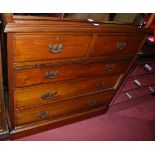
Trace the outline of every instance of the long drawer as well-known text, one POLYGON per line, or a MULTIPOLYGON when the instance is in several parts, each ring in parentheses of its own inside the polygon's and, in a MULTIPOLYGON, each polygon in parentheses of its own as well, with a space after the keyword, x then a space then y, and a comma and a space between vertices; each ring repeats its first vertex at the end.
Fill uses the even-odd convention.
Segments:
MULTIPOLYGON (((85 64, 87 63, 77 64, 59 65, 52 66, 48 67, 42 67, 38 68, 37 65, 32 68, 28 69, 16 69, 14 73, 15 75, 15 87, 30 86, 30 85, 43 84, 53 82, 61 81, 66 80, 75 79, 83 77, 86 77, 98 75, 107 75, 109 76, 122 73, 128 68, 130 60, 126 60, 124 61, 118 61, 99 63, 91 63, 85 64)), ((44 64, 41 66, 47 66, 51 64, 49 64, 44 64)), ((17 65, 16 68, 18 68, 17 65)))
POLYGON ((80 98, 76 98, 64 101, 46 105, 47 106, 41 106, 36 108, 20 111, 16 111, 15 114, 15 125, 17 126, 35 122, 48 119, 55 119, 59 117, 61 117, 65 115, 69 115, 74 113, 77 112, 89 110, 89 109, 101 106, 105 106, 106 109, 113 95, 113 92, 100 92, 102 93, 98 93, 81 97, 80 98))
POLYGON ((155 73, 155 61, 147 61, 149 62, 146 61, 145 63, 141 64, 138 65, 132 73, 131 76, 137 76, 145 74, 154 73, 155 73))
POLYGON ((133 90, 127 91, 125 92, 121 92, 117 97, 114 102, 115 104, 127 101, 140 97, 150 94, 155 94, 155 85, 151 85, 153 86, 144 87, 133 90))
POLYGON ((93 78, 86 78, 78 80, 71 81, 65 82, 61 82, 52 84, 36 86, 21 88, 15 89, 14 92, 14 97, 15 109, 19 109, 27 107, 31 107, 36 105, 40 105, 44 104, 51 103, 61 100, 78 96, 85 94, 90 93, 111 89, 113 89, 115 85, 118 85, 118 81, 120 81, 120 77, 122 77, 122 75, 116 75, 114 76, 105 77, 93 78))
POLYGON ((46 60, 50 59, 67 58, 82 57, 86 56, 87 50, 88 52, 89 47, 92 37, 92 35, 86 34, 56 34, 58 35, 50 34, 42 34, 44 35, 38 34, 19 34, 21 35, 16 34, 13 39, 14 47, 14 62, 30 61, 37 60, 46 60))
POLYGON ((101 56, 118 55, 130 55, 134 54, 137 50, 140 44, 140 43, 143 39, 143 35, 127 34, 123 33, 119 34, 115 33, 117 34, 112 33, 114 34, 101 34, 97 36, 94 48, 94 52, 90 55, 93 56, 101 56))
POLYGON ((126 83, 124 87, 123 86, 122 91, 126 91, 132 89, 140 88, 141 87, 150 86, 155 84, 155 74, 152 74, 148 75, 150 74, 137 77, 136 77, 133 79, 129 79, 126 83))

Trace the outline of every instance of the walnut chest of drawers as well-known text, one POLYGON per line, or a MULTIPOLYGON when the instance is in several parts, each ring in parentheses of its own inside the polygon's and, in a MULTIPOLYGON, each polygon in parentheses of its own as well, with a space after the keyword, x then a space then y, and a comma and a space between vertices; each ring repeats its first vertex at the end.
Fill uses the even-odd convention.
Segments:
POLYGON ((138 50, 140 49, 149 30, 141 28, 137 26, 130 25, 108 24, 97 24, 97 26, 92 23, 69 20, 64 19, 60 20, 54 20, 49 17, 36 17, 14 16, 10 14, 5 14, 2 16, 4 25, 4 39, 6 43, 6 50, 2 51, 6 54, 7 60, 6 68, 8 69, 7 76, 8 80, 9 108, 8 107, 11 136, 14 138, 33 133, 60 126, 65 124, 94 116, 98 114, 102 114, 107 111, 110 102, 116 93, 126 76, 135 60, 138 50))

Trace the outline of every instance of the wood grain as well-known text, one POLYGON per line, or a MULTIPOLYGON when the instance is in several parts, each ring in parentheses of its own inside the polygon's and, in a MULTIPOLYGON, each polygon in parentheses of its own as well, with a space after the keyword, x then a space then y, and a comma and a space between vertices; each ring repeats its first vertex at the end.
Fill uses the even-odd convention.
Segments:
POLYGON ((40 107, 27 110, 20 111, 16 111, 15 116, 15 122, 16 126, 34 122, 39 121, 46 119, 55 119, 58 117, 62 117, 65 115, 70 115, 73 113, 80 111, 84 111, 101 106, 108 106, 109 102, 113 95, 112 92, 101 92, 103 93, 94 94, 78 98, 68 100, 61 102, 56 103, 43 106, 40 107), (41 113, 45 113, 45 112, 49 115, 41 117, 40 114, 41 113), (95 101, 95 104, 92 104, 92 101, 95 101))
POLYGON ((111 89, 113 89, 113 88, 117 82, 118 78, 119 80, 119 75, 116 75, 108 77, 90 78, 85 78, 68 82, 62 82, 45 85, 28 87, 15 89, 14 93, 14 97, 15 109, 19 109, 36 106, 37 105, 41 105, 54 102, 63 100, 69 98, 71 98, 85 94, 111 89), (49 99, 43 99, 43 95, 49 94, 50 93, 55 95, 49 97, 49 99), (102 84, 103 86, 103 88, 97 88, 97 84, 102 84))
POLYGON ((14 62, 28 61, 39 60, 43 60, 63 58, 83 57, 85 57, 87 53, 92 37, 92 35, 86 34, 78 34, 74 33, 76 34, 64 34, 48 35, 50 34, 45 35, 37 34, 39 35, 31 34, 33 35, 28 34, 22 35, 14 35, 14 42, 15 46, 14 53, 14 62), (54 53, 50 52, 48 47, 51 43, 52 45, 57 44, 62 44, 63 46, 63 51, 59 53, 54 53))
POLYGON ((137 50, 144 37, 142 34, 138 35, 132 34, 133 33, 128 34, 122 33, 116 34, 112 33, 114 34, 102 34, 98 35, 98 37, 94 46, 94 50, 91 55, 92 56, 103 56, 110 55, 108 56, 115 55, 130 55, 134 54, 137 50), (126 45, 126 47, 122 49, 118 49, 117 47, 117 43, 122 43, 123 41, 126 45))
POLYGON ((14 16, 11 14, 2 14, 3 25, 4 27, 3 32, 6 32, 7 39, 2 41, 7 44, 7 49, 3 49, 7 56, 7 64, 4 68, 8 69, 8 78, 9 110, 9 118, 11 135, 15 137, 23 135, 35 133, 47 129, 57 127, 64 124, 89 117, 93 115, 104 113, 108 108, 103 106, 100 101, 109 101, 109 103, 116 93, 135 62, 138 52, 144 43, 144 39, 148 34, 152 32, 149 28, 145 28, 133 25, 117 24, 105 24, 101 23, 97 26, 92 23, 84 21, 66 20, 55 20, 51 18, 37 17, 30 17, 14 16), (63 51, 56 53, 49 51, 49 44, 63 44, 63 51), (46 72, 58 71, 59 74, 54 79, 48 79, 44 76, 46 72), (99 99, 99 105, 89 108, 87 101, 97 99, 99 99), (43 65, 51 62, 52 65, 47 67, 33 67, 37 64, 43 65), (49 118, 38 118, 38 113, 44 116, 49 115, 49 118), (31 67, 28 69, 19 69, 26 65, 31 67), (94 95, 100 92, 102 95, 94 95), (113 93, 109 92, 114 89, 113 93))
MULTIPOLYGON (((5 140, 9 138, 8 128, 6 116, 6 110, 5 106, 4 93, 3 80, 2 65, 2 52, 1 48, 4 46, 2 45, 1 44, 2 37, 0 32, 0 140, 5 140)), ((0 24, 0 29, 1 27, 1 22, 0 24)))
MULTIPOLYGON (((94 63, 84 63, 78 64, 74 63, 66 65, 52 65, 52 63, 50 67, 36 67, 35 69, 35 65, 30 69, 22 69, 16 70, 14 71, 15 75, 15 87, 31 86, 32 85, 42 84, 54 82, 62 81, 80 78, 84 77, 88 77, 92 76, 101 75, 112 76, 110 75, 120 74, 124 72, 128 66, 130 61, 128 60, 124 60, 126 61, 113 61, 101 63, 102 62, 94 63), (58 75, 52 78, 47 78, 47 76, 46 75, 51 73, 52 72, 56 72, 57 74, 58 75), (114 66, 113 70, 111 71, 110 72, 106 70, 108 65, 114 66)), ((45 63, 46 64, 42 64, 42 66, 47 64, 45 63)))

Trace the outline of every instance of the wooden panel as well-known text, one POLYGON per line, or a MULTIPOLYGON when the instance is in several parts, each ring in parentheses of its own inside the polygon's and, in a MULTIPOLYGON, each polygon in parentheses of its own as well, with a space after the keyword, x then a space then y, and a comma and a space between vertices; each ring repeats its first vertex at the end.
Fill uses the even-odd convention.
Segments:
POLYGON ((46 104, 50 102, 50 103, 65 99, 78 96, 84 94, 91 93, 104 90, 111 89, 114 87, 117 82, 119 78, 119 75, 114 75, 116 76, 104 77, 96 78, 84 79, 67 82, 50 84, 46 85, 37 86, 25 88, 21 88, 15 89, 14 93, 15 101, 15 107, 16 109, 20 109, 26 107, 30 107, 32 106, 46 104))
POLYGON ((67 58, 80 57, 84 57, 86 54, 88 50, 92 37, 92 35, 90 35, 84 34, 86 35, 80 34, 66 34, 48 35, 44 35, 27 34, 23 35, 14 35, 14 48, 15 46, 14 53, 14 62, 28 61, 39 60, 55 59, 60 58, 67 58), (49 51, 49 47, 47 47, 51 44, 53 45, 56 44, 62 44, 63 46, 63 48, 61 52, 54 53, 49 51))
POLYGON ((125 85, 122 89, 122 91, 126 91, 132 89, 134 89, 147 86, 147 87, 155 84, 155 74, 149 74, 151 75, 139 76, 141 77, 136 77, 133 79, 127 81, 125 85))
MULTIPOLYGON (((2 67, 2 50, 1 50, 3 46, 4 45, 1 45, 2 42, 1 41, 2 38, 1 37, 2 37, 0 33, 0 141, 1 140, 3 140, 8 139, 9 135, 8 126, 6 118, 6 111, 5 107, 4 94, 3 80, 2 67)), ((1 27, 1 21, 0 23, 0 29, 1 27)))
POLYGON ((79 64, 59 65, 48 67, 37 68, 27 69, 15 70, 15 86, 18 87, 34 85, 38 84, 42 84, 52 82, 67 80, 74 79, 82 77, 87 77, 97 75, 107 75, 112 76, 110 75, 120 74, 124 72, 128 67, 130 61, 128 60, 124 61, 109 62, 103 63, 92 63, 88 64, 84 63, 83 64, 79 64), (108 67, 112 66, 113 68, 111 71, 107 71, 108 67), (49 74, 51 77, 51 78, 48 76, 49 74))
POLYGON ((94 52, 90 55, 93 56, 99 56, 122 55, 130 55, 135 53, 138 49, 138 48, 144 37, 143 35, 127 34, 123 33, 120 33, 116 34, 101 34, 97 36, 96 43, 95 41, 94 52))
POLYGON ((34 122, 39 121, 46 119, 54 119, 62 116, 71 114, 75 112, 83 111, 100 106, 107 106, 107 105, 112 97, 113 95, 113 93, 107 92, 95 94, 73 99, 68 100, 61 102, 56 103, 49 105, 38 107, 39 108, 30 109, 22 111, 16 111, 15 114, 15 124, 16 126, 34 122))
POLYGON ((147 62, 147 61, 143 64, 139 64, 132 73, 131 76, 136 76, 145 74, 154 73, 155 73, 155 60, 154 62, 152 61, 148 62, 150 61, 147 62))
POLYGON ((6 123, 6 119, 5 106, 4 97, 4 93, 3 84, 2 77, 0 77, 0 135, 3 134, 1 133, 5 131, 7 126, 6 123))
MULTIPOLYGON (((118 96, 114 102, 115 102, 115 104, 119 103, 124 102, 135 99, 136 98, 144 96, 149 94, 153 94, 152 93, 148 88, 149 87, 141 87, 143 88, 133 89, 135 90, 130 90, 125 92, 121 92, 118 96)), ((155 85, 152 85, 151 88, 155 90, 155 85)))

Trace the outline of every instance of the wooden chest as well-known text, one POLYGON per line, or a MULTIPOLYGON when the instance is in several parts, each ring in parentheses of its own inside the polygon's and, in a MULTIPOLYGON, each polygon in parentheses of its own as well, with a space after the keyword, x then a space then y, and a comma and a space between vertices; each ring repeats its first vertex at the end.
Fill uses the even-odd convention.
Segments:
POLYGON ((143 28, 131 25, 107 24, 95 24, 88 22, 75 21, 62 19, 63 20, 54 20, 49 17, 37 17, 13 16, 10 14, 3 14, 4 31, 6 36, 7 49, 3 52, 7 55, 8 84, 9 104, 10 125, 12 138, 16 138, 21 136, 38 132, 48 129, 53 128, 72 122, 100 114, 102 114, 107 111, 110 102, 116 93, 121 84, 125 78, 135 60, 138 50, 140 49, 149 30, 148 29, 144 30, 143 28))
MULTIPOLYGON (((6 114, 5 108, 4 95, 3 81, 2 66, 2 60, 1 53, 1 49, 2 47, 0 42, 0 141, 3 140, 7 140, 9 137, 9 132, 7 123, 6 114)), ((1 28, 1 21, 0 23, 0 30, 1 28)), ((0 37, 1 39, 1 34, 0 37)))

